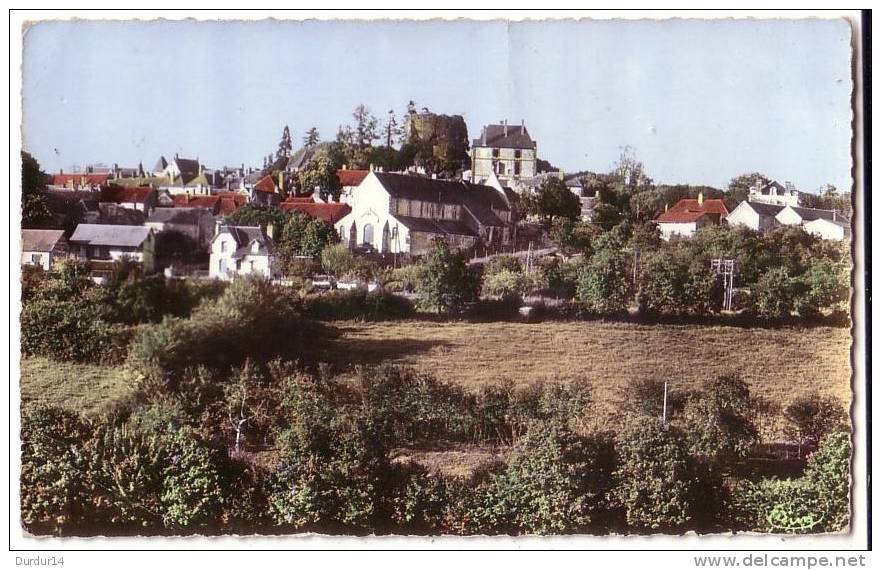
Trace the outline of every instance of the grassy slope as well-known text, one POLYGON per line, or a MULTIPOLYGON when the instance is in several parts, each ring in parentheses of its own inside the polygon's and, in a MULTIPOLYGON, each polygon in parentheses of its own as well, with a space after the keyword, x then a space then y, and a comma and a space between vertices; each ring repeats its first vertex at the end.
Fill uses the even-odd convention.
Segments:
POLYGON ((21 394, 23 399, 40 400, 86 414, 93 414, 99 412, 103 405, 134 390, 123 368, 66 362, 59 362, 45 358, 22 358, 21 363, 21 394))
POLYGON ((441 378, 472 386, 507 379, 522 383, 551 378, 585 377, 593 382, 598 419, 618 419, 629 381, 642 377, 666 379, 676 387, 696 386, 703 380, 724 373, 735 372, 750 384, 751 390, 783 405, 800 395, 818 393, 837 397, 845 404, 850 404, 850 330, 840 328, 772 329, 725 327, 623 324, 594 322, 508 323, 440 323, 409 321, 382 323, 346 323, 340 326, 345 334, 335 359, 352 364, 390 361, 412 365, 441 378))

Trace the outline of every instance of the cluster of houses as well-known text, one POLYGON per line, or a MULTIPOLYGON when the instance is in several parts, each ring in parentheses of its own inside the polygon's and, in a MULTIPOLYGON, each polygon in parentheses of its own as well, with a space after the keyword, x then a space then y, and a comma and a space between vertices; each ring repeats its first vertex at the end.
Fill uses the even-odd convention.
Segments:
POLYGON ((691 237, 700 227, 722 224, 745 226, 757 231, 767 231, 784 226, 802 226, 806 231, 823 239, 839 241, 850 239, 851 231, 850 221, 838 211, 799 207, 799 191, 789 182, 782 184, 774 180, 764 183, 759 181, 750 188, 748 197, 729 212, 723 201, 718 199, 704 199, 701 193, 697 199, 682 199, 672 207, 668 208, 655 220, 660 230, 663 239, 669 240, 675 237, 691 237))
MULTIPOLYGON (((141 163, 135 168, 92 166, 81 172, 52 174, 46 198, 56 218, 54 226, 68 229, 23 229, 22 263, 49 269, 56 257, 74 255, 99 268, 123 257, 140 261, 147 272, 165 269, 157 266, 157 237, 173 232, 185 237, 208 257, 208 277, 228 280, 247 273, 276 277, 276 260, 271 227, 229 226, 224 219, 249 202, 273 206, 323 220, 334 227, 342 243, 354 249, 382 254, 421 255, 435 238, 443 238, 455 248, 507 248, 515 237, 517 196, 534 191, 549 177, 559 177, 581 201, 583 218, 590 221, 597 198, 575 180, 566 180, 561 172, 538 172, 537 145, 524 124, 511 126, 506 121, 485 126, 471 148, 472 169, 457 180, 443 180, 417 172, 386 172, 375 168, 356 170, 344 168, 336 172, 342 191, 338 202, 320 200, 317 192, 305 197, 292 194, 293 177, 308 165, 322 144, 306 147, 259 170, 240 168, 207 169, 196 159, 160 157, 152 171, 145 171, 141 163)), ((836 212, 799 207, 799 194, 791 185, 772 182, 753 186, 747 199, 730 212, 720 199, 681 199, 655 220, 664 239, 690 236, 703 226, 725 223, 740 224, 762 231, 785 225, 803 225, 806 230, 828 239, 849 239, 850 223, 836 212)))

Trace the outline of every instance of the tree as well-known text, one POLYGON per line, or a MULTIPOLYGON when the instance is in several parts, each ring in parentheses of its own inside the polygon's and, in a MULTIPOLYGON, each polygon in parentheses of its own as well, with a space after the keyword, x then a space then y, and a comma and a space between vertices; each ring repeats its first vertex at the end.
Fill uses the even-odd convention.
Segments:
MULTIPOLYGON (((407 144, 401 146, 402 155, 415 151, 413 161, 430 172, 445 176, 451 176, 461 171, 468 158, 469 142, 466 123, 461 115, 448 115, 432 113, 425 109, 420 113, 416 113, 414 108, 407 116, 407 144)), ((399 162, 406 163, 403 157, 399 162)))
POLYGON ((435 238, 429 251, 421 263, 420 281, 417 287, 423 302, 429 307, 439 312, 454 312, 460 310, 466 302, 473 300, 476 296, 479 285, 476 274, 468 267, 466 255, 462 252, 453 252, 446 241, 441 238, 435 238))
POLYGON ((320 142, 320 138, 319 133, 316 127, 311 127, 306 133, 303 139, 303 143, 306 148, 313 148, 320 142))
POLYGON ((234 434, 234 449, 236 454, 240 453, 246 430, 249 426, 259 420, 265 413, 266 403, 259 399, 258 385, 260 380, 250 360, 246 360, 243 366, 234 373, 232 381, 225 386, 225 397, 227 408, 228 425, 234 434))
POLYGON ((336 174, 337 166, 328 151, 322 148, 317 151, 307 167, 298 173, 301 190, 307 194, 317 192, 320 198, 325 201, 333 200, 338 201, 342 189, 339 179, 336 174))
POLYGON ((782 267, 774 267, 761 276, 754 286, 753 294, 756 308, 760 315, 769 318, 780 318, 789 317, 795 307, 796 301, 799 295, 799 283, 791 277, 786 268, 782 267))
POLYGON ((729 210, 733 210, 739 203, 748 199, 750 188, 756 186, 762 187, 772 180, 760 172, 754 172, 739 175, 732 178, 728 185, 725 199, 725 203, 729 210))
POLYGON ((22 199, 21 208, 22 220, 21 224, 23 228, 35 227, 49 220, 51 216, 44 193, 46 182, 46 175, 41 171, 39 163, 27 152, 21 151, 22 167, 21 173, 22 189, 22 199))
POLYGON ((575 221, 580 217, 581 209, 580 201, 574 193, 570 191, 563 181, 554 177, 545 180, 538 189, 536 195, 531 197, 528 208, 531 213, 542 218, 546 227, 550 227, 553 221, 561 218, 575 221))
POLYGON ((613 167, 613 174, 628 191, 628 195, 632 194, 641 188, 652 185, 652 180, 647 175, 643 163, 637 159, 635 148, 627 145, 620 148, 619 157, 613 167))
POLYGON ((603 248, 581 265, 577 271, 576 286, 577 298, 591 310, 600 313, 621 313, 626 312, 630 304, 632 296, 632 263, 628 256, 613 248, 603 248))
POLYGON ((275 156, 276 160, 290 158, 292 150, 292 140, 289 127, 286 125, 283 130, 283 134, 278 146, 278 149, 275 156))
POLYGON ((752 420, 754 404, 747 385, 737 377, 730 375, 722 375, 704 385, 701 391, 686 402, 684 413, 686 427, 685 432, 690 443, 692 456, 707 460, 718 466, 726 467, 746 457, 757 439, 757 430, 752 420))
POLYGON ((848 425, 848 417, 844 409, 838 401, 830 397, 815 395, 798 397, 784 409, 784 417, 788 424, 784 430, 787 435, 798 443, 800 452, 803 447, 812 448, 816 447, 826 434, 846 429, 848 425))
POLYGON ((377 131, 378 122, 365 105, 361 104, 353 111, 352 116, 355 122, 353 131, 354 137, 354 144, 360 151, 371 146, 373 142, 379 138, 377 131))
POLYGON ((234 212, 224 217, 227 224, 239 226, 267 226, 271 224, 275 226, 275 229, 280 229, 284 221, 285 213, 276 208, 264 205, 254 202, 249 202, 234 212))
POLYGON ((349 271, 355 264, 355 259, 350 249, 345 244, 332 244, 326 246, 321 252, 321 264, 323 269, 328 273, 335 276, 341 276, 349 271))

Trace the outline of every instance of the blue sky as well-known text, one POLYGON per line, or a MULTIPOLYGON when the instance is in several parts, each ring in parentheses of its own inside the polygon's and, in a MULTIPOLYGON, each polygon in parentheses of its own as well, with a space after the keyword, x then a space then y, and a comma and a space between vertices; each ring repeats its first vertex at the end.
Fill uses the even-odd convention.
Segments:
POLYGON ((297 143, 308 127, 316 126, 324 138, 332 138, 340 124, 351 122, 351 109, 363 102, 381 119, 392 108, 401 115, 410 99, 437 112, 464 115, 472 139, 478 136, 482 125, 506 118, 515 125, 523 119, 538 144, 539 156, 566 170, 607 171, 623 145, 631 145, 656 182, 724 185, 736 174, 758 170, 809 192, 828 182, 844 189, 850 188, 850 28, 844 20, 582 21, 547 22, 230 22, 48 22, 34 25, 25 33, 23 79, 24 145, 48 171, 94 162, 151 168, 161 154, 198 157, 209 167, 241 164, 262 166, 262 157, 274 150, 284 125, 290 125, 297 143))

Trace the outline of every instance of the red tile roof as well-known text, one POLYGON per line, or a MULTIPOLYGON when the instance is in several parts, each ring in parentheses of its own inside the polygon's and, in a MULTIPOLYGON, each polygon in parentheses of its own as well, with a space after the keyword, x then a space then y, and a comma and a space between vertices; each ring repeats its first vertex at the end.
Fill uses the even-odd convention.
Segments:
POLYGON ((370 171, 366 170, 345 170, 341 169, 336 171, 336 174, 340 182, 342 187, 353 186, 358 186, 366 177, 370 171))
POLYGON ((70 182, 75 186, 80 185, 101 185, 106 184, 110 176, 109 173, 98 174, 76 173, 71 174, 52 174, 52 185, 65 186, 70 182))
POLYGON ((717 215, 721 218, 727 217, 728 211, 723 201, 718 199, 712 199, 704 200, 702 204, 696 199, 682 199, 658 217, 655 221, 659 222, 680 223, 694 222, 702 216, 706 214, 713 215, 717 215))
POLYGON ((246 204, 248 198, 244 195, 236 192, 219 192, 211 196, 177 195, 173 195, 172 199, 175 207, 199 207, 211 209, 216 214, 228 215, 234 212, 246 204))
POLYGON ((286 201, 280 204, 280 208, 284 211, 297 211, 314 218, 321 219, 329 223, 334 224, 351 212, 351 208, 348 204, 334 203, 314 203, 286 201))
POLYGON ((257 182, 254 186, 254 190, 265 193, 273 194, 277 192, 277 187, 271 175, 266 175, 257 182))
POLYGON ((100 202, 113 202, 118 204, 125 203, 145 203, 155 196, 155 190, 151 187, 147 186, 131 187, 109 186, 105 186, 101 188, 100 202))
POLYGON ((314 197, 310 196, 290 196, 282 203, 315 203, 314 197))

